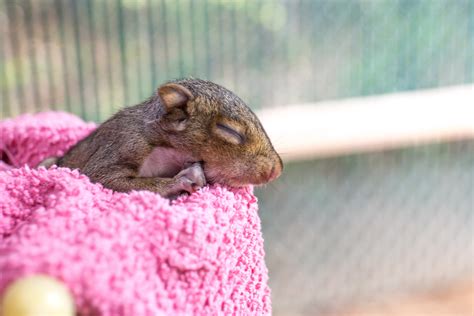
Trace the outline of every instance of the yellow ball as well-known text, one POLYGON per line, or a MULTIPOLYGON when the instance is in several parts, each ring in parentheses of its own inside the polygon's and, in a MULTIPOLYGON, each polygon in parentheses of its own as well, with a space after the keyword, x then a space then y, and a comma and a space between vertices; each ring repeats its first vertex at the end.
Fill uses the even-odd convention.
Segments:
POLYGON ((0 316, 74 316, 75 312, 74 303, 71 294, 65 285, 53 278, 41 275, 34 275, 19 279, 7 287, 0 304, 0 316))

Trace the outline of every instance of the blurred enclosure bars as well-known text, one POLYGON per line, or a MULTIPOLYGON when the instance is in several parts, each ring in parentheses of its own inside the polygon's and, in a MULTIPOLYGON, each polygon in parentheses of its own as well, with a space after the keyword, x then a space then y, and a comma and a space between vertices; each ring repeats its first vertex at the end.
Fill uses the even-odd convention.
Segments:
MULTIPOLYGON (((193 76, 211 80, 230 88, 256 109, 266 109, 287 104, 346 98, 474 83, 474 0, 331 0, 321 1, 127 0, 0 0, 0 97, 2 118, 13 117, 22 113, 49 110, 66 110, 89 120, 101 121, 125 105, 135 104, 148 97, 160 83, 174 78, 193 76)), ((462 283, 472 283, 474 266, 473 228, 474 141, 466 139, 373 153, 346 154, 341 157, 312 159, 303 162, 289 161, 285 173, 279 181, 263 190, 258 189, 275 314, 323 314, 337 311, 341 307, 462 283)))

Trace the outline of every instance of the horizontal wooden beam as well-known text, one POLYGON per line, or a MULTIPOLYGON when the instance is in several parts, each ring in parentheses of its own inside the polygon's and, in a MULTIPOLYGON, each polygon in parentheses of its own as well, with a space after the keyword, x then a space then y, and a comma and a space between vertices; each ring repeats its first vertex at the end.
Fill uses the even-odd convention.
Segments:
POLYGON ((463 85, 436 89, 357 98, 306 104, 300 104, 264 109, 257 113, 276 148, 282 155, 284 160, 300 160, 331 156, 344 155, 359 152, 373 151, 410 146, 426 143, 474 139, 474 85, 463 85))

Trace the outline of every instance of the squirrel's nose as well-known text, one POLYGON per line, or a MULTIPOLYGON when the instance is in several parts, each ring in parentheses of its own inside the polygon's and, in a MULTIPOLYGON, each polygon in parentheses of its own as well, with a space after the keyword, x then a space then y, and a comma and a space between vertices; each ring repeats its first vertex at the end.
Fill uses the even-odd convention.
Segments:
POLYGON ((273 164, 272 168, 269 174, 268 175, 268 182, 272 181, 279 177, 281 174, 283 167, 281 160, 279 160, 274 164, 273 164))

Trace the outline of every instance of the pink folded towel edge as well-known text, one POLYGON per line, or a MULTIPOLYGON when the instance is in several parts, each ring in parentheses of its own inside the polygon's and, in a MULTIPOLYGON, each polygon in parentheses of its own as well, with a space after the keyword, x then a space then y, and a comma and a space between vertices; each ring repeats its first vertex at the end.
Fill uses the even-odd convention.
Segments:
POLYGON ((120 315, 264 315, 271 314, 270 290, 268 286, 268 273, 264 260, 263 240, 257 209, 257 201, 250 188, 234 189, 219 186, 207 187, 188 197, 183 197, 172 203, 156 194, 148 192, 117 193, 90 182, 87 177, 67 168, 33 169, 23 164, 35 165, 47 156, 60 154, 94 129, 96 125, 83 122, 75 116, 66 113, 51 112, 35 115, 27 115, 0 122, 0 148, 8 158, 0 172, 0 294, 10 282, 24 275, 43 272, 64 281, 73 293, 78 310, 83 314, 120 315))

